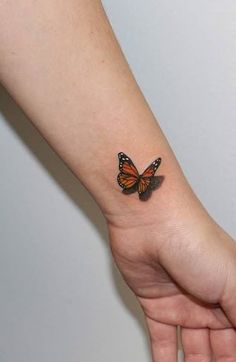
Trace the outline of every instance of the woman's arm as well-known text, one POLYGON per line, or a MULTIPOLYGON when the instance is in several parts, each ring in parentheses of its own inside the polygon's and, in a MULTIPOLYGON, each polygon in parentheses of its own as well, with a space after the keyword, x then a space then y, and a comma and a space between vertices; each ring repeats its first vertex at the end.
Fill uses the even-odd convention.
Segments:
POLYGON ((140 170, 144 170, 148 163, 158 157, 162 157, 161 173, 167 176, 161 191, 155 197, 161 207, 176 195, 175 190, 185 185, 185 179, 170 148, 140 90, 136 83, 113 33, 100 2, 96 0, 76 1, 24 1, 18 4, 12 1, 3 2, 0 6, 0 18, 6 20, 0 24, 0 79, 43 135, 95 197, 105 212, 115 214, 123 210, 124 203, 147 209, 148 205, 140 205, 136 197, 127 199, 121 193, 116 180, 118 165, 117 153, 122 151, 131 156, 140 170))
POLYGON ((171 362, 176 360, 176 326, 181 324, 184 349, 187 357, 195 356, 195 361, 209 360, 212 347, 215 357, 236 358, 236 333, 232 326, 236 326, 235 294, 236 290, 235 244, 231 238, 213 222, 189 186, 165 137, 159 127, 132 74, 112 31, 101 4, 99 0, 44 0, 40 1, 24 0, 17 2, 12 0, 0 2, 0 80, 46 139, 83 183, 94 197, 103 211, 108 223, 112 252, 123 276, 138 298, 145 313, 151 337, 154 361, 166 361, 171 362), (162 162, 156 174, 165 175, 162 184, 146 202, 139 201, 137 192, 125 196, 117 182, 119 152, 123 152, 132 158, 139 171, 143 171, 153 160, 162 157, 162 162))

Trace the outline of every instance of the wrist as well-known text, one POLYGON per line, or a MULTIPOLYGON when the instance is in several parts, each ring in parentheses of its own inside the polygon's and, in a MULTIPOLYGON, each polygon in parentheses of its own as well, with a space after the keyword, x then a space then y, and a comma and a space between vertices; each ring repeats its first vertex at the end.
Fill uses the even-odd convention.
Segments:
POLYGON ((164 178, 162 183, 158 189, 153 191, 150 198, 146 201, 141 201, 137 192, 128 195, 124 194, 117 182, 118 166, 116 170, 114 169, 108 188, 98 195, 95 192, 94 196, 100 206, 109 225, 119 228, 123 228, 143 226, 153 224, 161 226, 173 223, 177 224, 181 224, 182 220, 197 217, 201 214, 205 216, 207 214, 188 183, 175 159, 165 160, 165 156, 161 154, 163 161, 159 170, 158 175, 164 178))

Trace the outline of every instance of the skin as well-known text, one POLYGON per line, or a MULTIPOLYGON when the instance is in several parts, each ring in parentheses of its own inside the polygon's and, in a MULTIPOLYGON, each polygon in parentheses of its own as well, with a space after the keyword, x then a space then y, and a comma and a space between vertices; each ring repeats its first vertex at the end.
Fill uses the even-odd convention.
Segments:
POLYGON ((96 0, 46 0, 38 1, 26 0, 16 1, 0 1, 0 80, 41 133, 90 192, 100 207, 107 221, 112 253, 123 277, 138 299, 144 311, 150 334, 154 362, 175 362, 177 358, 176 327, 180 325, 185 362, 209 362, 213 354, 217 362, 227 362, 236 361, 236 247, 233 239, 219 227, 205 210, 187 182, 179 165, 168 143, 141 92, 132 74, 113 33, 100 2, 96 0), (118 170, 117 153, 122 150, 133 159, 138 170, 144 170, 157 156, 163 159, 157 174, 166 176, 159 190, 154 191, 150 199, 144 203, 140 201, 137 194, 124 195, 116 181, 118 170))

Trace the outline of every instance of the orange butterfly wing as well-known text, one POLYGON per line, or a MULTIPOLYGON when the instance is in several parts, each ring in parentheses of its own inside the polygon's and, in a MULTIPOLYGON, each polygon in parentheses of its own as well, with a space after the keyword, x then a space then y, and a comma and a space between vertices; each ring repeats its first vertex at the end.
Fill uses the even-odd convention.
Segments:
POLYGON ((160 166, 161 162, 161 158, 159 158, 157 159, 151 163, 151 165, 145 170, 141 176, 142 177, 150 177, 154 176, 155 173, 158 167, 160 166))
POLYGON ((143 173, 140 177, 139 183, 138 186, 138 192, 140 195, 146 192, 148 188, 151 183, 151 180, 155 173, 161 162, 161 158, 159 158, 154 161, 148 167, 143 173))
POLYGON ((119 161, 119 168, 120 172, 118 175, 117 180, 119 185, 124 189, 129 189, 133 187, 138 183, 139 175, 139 174, 136 168, 130 158, 122 152, 121 151, 118 155, 119 161))
POLYGON ((127 175, 120 173, 118 176, 118 182, 121 187, 126 189, 131 188, 137 183, 137 178, 132 176, 127 175))
POLYGON ((150 184, 151 180, 150 178, 143 178, 141 177, 138 184, 138 192, 139 194, 143 194, 148 188, 150 184))

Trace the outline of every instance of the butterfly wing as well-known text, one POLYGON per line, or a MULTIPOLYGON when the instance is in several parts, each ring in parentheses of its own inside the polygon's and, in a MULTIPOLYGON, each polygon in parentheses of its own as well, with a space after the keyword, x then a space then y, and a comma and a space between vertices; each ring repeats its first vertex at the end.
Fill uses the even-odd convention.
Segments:
POLYGON ((138 185, 138 190, 139 196, 142 200, 142 197, 152 185, 153 182, 152 181, 156 171, 160 165, 161 163, 161 158, 158 158, 150 164, 140 177, 140 179, 138 185))
POLYGON ((160 166, 161 162, 161 158, 159 158, 157 159, 151 163, 148 167, 143 173, 141 176, 143 178, 147 177, 151 177, 154 176, 155 173, 159 166, 160 166))
POLYGON ((138 184, 138 192, 140 195, 144 193, 148 188, 151 182, 151 178, 150 177, 148 178, 149 177, 145 178, 141 177, 138 184))
POLYGON ((118 184, 122 187, 124 192, 128 190, 135 191, 136 191, 136 189, 139 177, 139 174, 131 159, 126 155, 122 152, 121 151, 118 155, 119 163, 119 168, 120 172, 117 177, 118 184))

